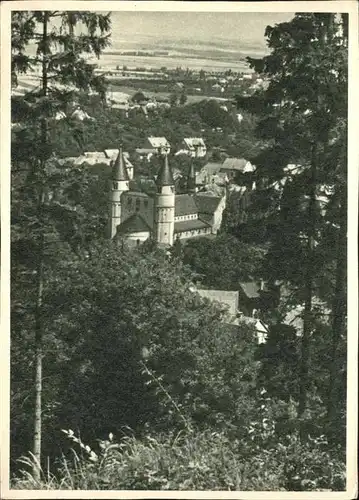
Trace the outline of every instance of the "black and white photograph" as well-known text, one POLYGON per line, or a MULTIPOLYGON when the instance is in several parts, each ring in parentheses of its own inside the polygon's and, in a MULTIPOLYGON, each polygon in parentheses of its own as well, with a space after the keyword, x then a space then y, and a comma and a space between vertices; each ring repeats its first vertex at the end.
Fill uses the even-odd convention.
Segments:
POLYGON ((288 498, 288 492, 302 493, 301 498, 353 499, 357 492, 357 264, 356 259, 358 158, 352 113, 358 113, 354 64, 358 51, 358 7, 356 2, 34 2, 2 3, 2 67, 1 166, 2 184, 2 310, 4 400, 2 476, 5 498, 71 498, 75 490, 86 490, 83 498, 106 498, 110 492, 132 493, 134 498, 193 498, 196 491, 206 498, 244 498, 247 492, 276 492, 276 498, 288 498))

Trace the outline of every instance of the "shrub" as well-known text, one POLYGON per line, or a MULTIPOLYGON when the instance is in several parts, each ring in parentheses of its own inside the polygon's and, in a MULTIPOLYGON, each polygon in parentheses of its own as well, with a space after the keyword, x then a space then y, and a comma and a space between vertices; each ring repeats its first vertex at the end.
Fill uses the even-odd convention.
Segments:
POLYGON ((225 432, 189 432, 152 436, 147 436, 141 440, 127 436, 115 443, 111 434, 107 441, 100 441, 98 453, 82 443, 71 431, 65 431, 72 441, 80 446, 80 455, 73 451, 73 460, 62 458, 61 466, 56 476, 43 473, 41 482, 35 482, 30 474, 23 471, 20 477, 13 481, 13 489, 36 489, 153 490, 235 490, 249 491, 334 490, 344 489, 344 463, 331 457, 325 448, 325 443, 319 440, 302 444, 296 435, 288 436, 286 444, 280 443, 270 449, 259 448, 248 454, 247 449, 239 440, 229 439, 225 432))

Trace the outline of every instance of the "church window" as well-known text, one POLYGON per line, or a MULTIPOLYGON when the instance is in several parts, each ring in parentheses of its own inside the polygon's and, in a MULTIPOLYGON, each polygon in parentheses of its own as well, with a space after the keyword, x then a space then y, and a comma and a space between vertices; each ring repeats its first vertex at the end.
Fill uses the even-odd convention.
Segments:
POLYGON ((128 198, 128 202, 127 200, 128 206, 130 206, 132 205, 132 198, 128 198))
POLYGON ((140 199, 136 199, 136 211, 139 211, 140 209, 140 199))
POLYGON ((148 208, 148 200, 144 200, 144 207, 147 208, 148 208))

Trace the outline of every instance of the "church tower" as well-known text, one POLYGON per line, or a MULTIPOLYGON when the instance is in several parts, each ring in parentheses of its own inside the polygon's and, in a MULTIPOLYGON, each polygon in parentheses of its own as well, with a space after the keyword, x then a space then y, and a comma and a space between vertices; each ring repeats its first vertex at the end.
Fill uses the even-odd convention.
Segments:
POLYGON ((189 169, 187 180, 187 192, 190 194, 195 194, 196 192, 196 179, 194 165, 192 160, 189 169))
POLYGON ((109 237, 111 239, 116 235, 117 227, 121 222, 121 199, 122 193, 129 190, 129 178, 124 162, 122 148, 120 148, 119 153, 113 165, 111 180, 110 203, 109 237))
POLYGON ((172 171, 168 163, 168 158, 165 154, 163 164, 160 168, 156 183, 157 185, 157 190, 155 204, 154 225, 156 242, 160 244, 173 245, 174 233, 175 203, 175 186, 172 171))

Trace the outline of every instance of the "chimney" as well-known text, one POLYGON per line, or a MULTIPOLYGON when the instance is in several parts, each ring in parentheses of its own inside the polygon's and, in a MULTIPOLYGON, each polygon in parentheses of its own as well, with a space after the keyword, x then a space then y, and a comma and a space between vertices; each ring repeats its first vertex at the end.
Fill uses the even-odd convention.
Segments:
POLYGON ((260 285, 260 291, 263 291, 264 289, 264 282, 263 278, 260 278, 260 283, 259 281, 260 285))

